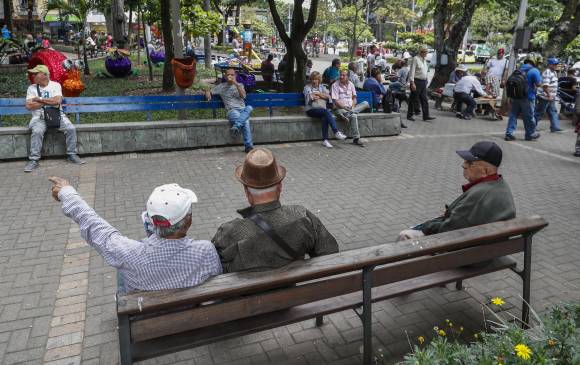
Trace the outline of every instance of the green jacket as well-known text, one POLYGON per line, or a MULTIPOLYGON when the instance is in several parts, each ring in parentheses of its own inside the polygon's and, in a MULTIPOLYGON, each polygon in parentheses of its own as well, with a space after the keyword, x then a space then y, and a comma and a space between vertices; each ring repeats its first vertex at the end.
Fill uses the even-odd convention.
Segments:
POLYGON ((430 220, 422 224, 422 232, 427 235, 435 234, 454 230, 469 227, 515 218, 516 211, 511 190, 507 184, 501 176, 498 180, 478 183, 462 194, 446 208, 445 215, 430 220))

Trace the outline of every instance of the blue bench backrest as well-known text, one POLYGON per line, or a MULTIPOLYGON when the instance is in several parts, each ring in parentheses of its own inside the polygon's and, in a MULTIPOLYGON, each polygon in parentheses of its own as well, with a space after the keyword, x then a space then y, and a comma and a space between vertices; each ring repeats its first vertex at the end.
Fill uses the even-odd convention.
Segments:
MULTIPOLYGON (((63 98, 63 109, 65 113, 76 115, 76 122, 80 124, 80 113, 95 113, 133 111, 147 111, 147 119, 151 121, 151 112, 162 110, 195 109, 212 109, 215 118, 217 109, 225 108, 219 97, 207 102, 204 95, 187 95, 185 96, 123 96, 101 97, 79 97, 63 98)), ((246 103, 254 107, 267 107, 272 117, 274 107, 299 107, 304 105, 304 95, 300 93, 247 93, 246 103)), ((0 100, 0 118, 5 115, 23 115, 31 113, 25 107, 25 98, 5 98, 0 100)), ((358 102, 367 101, 372 106, 372 92, 358 92, 358 102)))

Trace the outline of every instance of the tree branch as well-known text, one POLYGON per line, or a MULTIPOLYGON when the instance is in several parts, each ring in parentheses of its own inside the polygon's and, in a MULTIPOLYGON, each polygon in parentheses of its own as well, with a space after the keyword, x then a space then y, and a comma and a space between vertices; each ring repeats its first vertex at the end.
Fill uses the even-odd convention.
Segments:
POLYGON ((314 25, 317 17, 317 13, 319 0, 311 0, 311 2, 309 12, 308 19, 304 26, 304 35, 308 34, 314 25))
POLYGON ((287 33, 276 6, 275 0, 268 0, 268 2, 270 9, 271 14, 275 25, 280 35, 280 37, 284 43, 289 44, 290 42, 290 38, 287 33))

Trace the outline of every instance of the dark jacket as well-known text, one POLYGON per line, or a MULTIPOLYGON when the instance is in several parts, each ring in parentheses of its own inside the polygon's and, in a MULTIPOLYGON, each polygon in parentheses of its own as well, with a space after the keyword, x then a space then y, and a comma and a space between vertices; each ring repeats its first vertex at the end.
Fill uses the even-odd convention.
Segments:
POLYGON ((497 180, 479 183, 473 186, 461 195, 446 208, 446 212, 444 216, 435 218, 422 224, 422 232, 427 235, 435 234, 454 230, 469 227, 515 218, 516 212, 512 194, 508 185, 502 177, 497 180))
POLYGON ((327 230, 318 218, 304 207, 297 205, 281 206, 281 202, 278 201, 238 210, 243 219, 238 218, 221 225, 212 241, 220 257, 224 272, 231 272, 249 270, 266 270, 281 267, 295 260, 281 248, 252 221, 248 217, 253 213, 257 213, 294 250, 302 256, 306 254, 311 257, 319 256, 338 252, 338 245, 335 239, 327 230))

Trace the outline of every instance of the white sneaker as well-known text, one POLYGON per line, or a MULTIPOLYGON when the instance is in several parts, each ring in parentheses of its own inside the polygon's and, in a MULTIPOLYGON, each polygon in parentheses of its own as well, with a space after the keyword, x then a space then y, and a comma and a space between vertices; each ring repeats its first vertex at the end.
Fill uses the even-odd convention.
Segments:
POLYGON ((324 140, 322 144, 324 144, 322 145, 328 148, 332 148, 333 147, 331 143, 327 140, 324 140))
POLYGON ((340 140, 344 140, 348 137, 340 131, 337 131, 337 133, 335 133, 335 137, 340 140))

